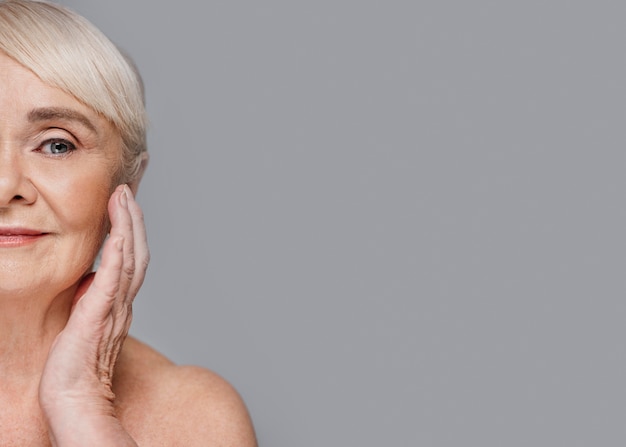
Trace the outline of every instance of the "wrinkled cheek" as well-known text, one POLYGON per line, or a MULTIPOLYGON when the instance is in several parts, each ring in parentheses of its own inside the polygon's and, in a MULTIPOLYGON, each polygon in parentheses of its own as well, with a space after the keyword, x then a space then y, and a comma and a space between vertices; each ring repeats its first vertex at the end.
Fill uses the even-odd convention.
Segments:
POLYGON ((110 223, 107 208, 109 198, 108 191, 104 189, 90 193, 86 191, 75 201, 73 206, 65 209, 63 221, 65 222, 65 230, 67 234, 74 234, 81 240, 80 244, 83 247, 76 247, 80 254, 87 256, 95 256, 110 228, 110 223))

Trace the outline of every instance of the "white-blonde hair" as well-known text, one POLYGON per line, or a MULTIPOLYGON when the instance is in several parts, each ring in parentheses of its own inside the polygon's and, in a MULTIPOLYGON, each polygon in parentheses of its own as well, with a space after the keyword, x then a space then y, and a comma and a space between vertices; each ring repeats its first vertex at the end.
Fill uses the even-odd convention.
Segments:
POLYGON ((49 2, 29 0, 0 0, 0 50, 36 74, 42 81, 71 95, 109 120, 119 131, 124 145, 121 175, 124 182, 134 180, 139 172, 146 149, 146 127, 147 123, 142 80, 133 62, 126 56, 101 32, 83 17, 61 6, 49 2))

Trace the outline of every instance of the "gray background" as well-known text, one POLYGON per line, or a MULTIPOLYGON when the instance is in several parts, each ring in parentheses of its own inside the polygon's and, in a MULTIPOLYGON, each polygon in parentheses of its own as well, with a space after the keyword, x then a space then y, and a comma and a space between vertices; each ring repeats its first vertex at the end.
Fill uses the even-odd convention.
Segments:
POLYGON ((151 124, 149 139, 152 160, 140 193, 147 220, 153 258, 147 281, 137 302, 133 333, 180 363, 198 364, 214 369, 232 382, 246 399, 262 446, 623 446, 626 442, 625 350, 623 345, 625 248, 624 168, 626 3, 619 1, 264 1, 180 1, 66 0, 135 57, 145 78, 151 124))

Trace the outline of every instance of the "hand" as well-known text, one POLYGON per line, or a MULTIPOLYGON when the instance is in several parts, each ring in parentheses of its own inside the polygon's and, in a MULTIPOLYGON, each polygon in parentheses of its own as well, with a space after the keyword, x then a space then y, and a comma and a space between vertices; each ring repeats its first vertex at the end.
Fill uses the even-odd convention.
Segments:
POLYGON ((149 260, 149 255, 142 213, 127 185, 120 185, 112 195, 108 207, 111 223, 110 235, 103 248, 102 262, 97 272, 87 275, 78 287, 71 314, 66 326, 57 337, 50 350, 40 383, 39 400, 49 425, 51 441, 58 446, 88 445, 117 446, 136 445, 114 416, 112 382, 115 363, 129 330, 132 317, 132 303, 143 281, 149 260))

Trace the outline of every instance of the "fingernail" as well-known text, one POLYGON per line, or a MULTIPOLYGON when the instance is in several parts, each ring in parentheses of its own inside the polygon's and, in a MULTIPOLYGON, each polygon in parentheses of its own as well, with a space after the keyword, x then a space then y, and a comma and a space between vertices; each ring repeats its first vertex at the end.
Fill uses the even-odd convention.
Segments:
POLYGON ((124 238, 119 236, 115 243, 115 246, 118 251, 122 251, 123 250, 124 238))
POLYGON ((125 184, 120 195, 120 203, 124 208, 128 208, 128 191, 127 193, 128 188, 125 184))
POLYGON ((124 185, 124 191, 126 192, 127 198, 131 200, 132 202, 134 199, 134 195, 132 191, 128 185, 124 185))

